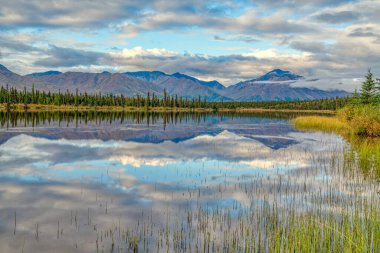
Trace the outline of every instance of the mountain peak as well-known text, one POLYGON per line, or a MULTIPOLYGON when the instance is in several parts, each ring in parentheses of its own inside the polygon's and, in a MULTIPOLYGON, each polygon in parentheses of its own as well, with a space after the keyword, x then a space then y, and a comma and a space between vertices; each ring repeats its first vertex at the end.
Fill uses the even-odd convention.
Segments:
POLYGON ((288 71, 280 69, 274 69, 271 71, 267 73, 274 73, 279 74, 290 73, 290 71, 288 71))
POLYGON ((297 75, 289 71, 280 69, 273 69, 273 70, 253 80, 254 81, 281 81, 298 80, 302 78, 302 76, 298 75, 297 75))
POLYGON ((199 80, 191 76, 189 76, 185 74, 179 73, 181 72, 175 72, 177 73, 173 73, 171 76, 178 78, 182 78, 189 79, 193 81, 199 81, 199 80))

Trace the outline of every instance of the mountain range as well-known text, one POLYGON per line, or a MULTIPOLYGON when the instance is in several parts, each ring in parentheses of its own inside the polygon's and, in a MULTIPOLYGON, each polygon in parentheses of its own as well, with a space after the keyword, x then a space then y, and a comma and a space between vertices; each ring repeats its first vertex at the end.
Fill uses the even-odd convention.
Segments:
POLYGON ((159 97, 163 96, 164 90, 170 95, 177 95, 186 98, 204 98, 209 101, 258 101, 281 100, 301 100, 316 99, 347 96, 351 93, 341 90, 323 90, 315 88, 299 87, 293 87, 292 84, 305 78, 289 71, 285 71, 280 69, 275 69, 257 78, 245 81, 226 87, 217 81, 203 81, 191 76, 180 73, 169 74, 158 71, 144 71, 117 73, 112 73, 105 71, 98 73, 72 72, 63 72, 53 70, 25 75, 16 74, 0 64, 0 86, 4 86, 15 87, 22 90, 24 87, 31 88, 33 84, 36 89, 56 92, 68 90, 73 91, 77 89, 81 92, 93 93, 98 92, 104 93, 123 94, 126 96, 145 95, 149 92, 154 93, 159 97))

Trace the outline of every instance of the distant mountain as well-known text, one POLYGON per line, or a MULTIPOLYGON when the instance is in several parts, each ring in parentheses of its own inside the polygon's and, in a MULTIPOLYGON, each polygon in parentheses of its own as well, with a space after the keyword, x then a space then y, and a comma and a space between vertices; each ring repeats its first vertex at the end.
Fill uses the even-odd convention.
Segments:
POLYGON ((203 81, 191 76, 180 73, 168 74, 158 71, 145 71, 118 73, 111 73, 107 71, 100 73, 68 72, 64 73, 57 71, 51 71, 35 73, 23 76, 16 74, 9 70, 4 66, 0 64, 0 86, 8 85, 20 89, 26 87, 30 89, 34 83, 36 89, 48 91, 69 90, 73 92, 78 88, 80 92, 95 93, 95 92, 121 94, 128 96, 140 95, 145 96, 148 92, 153 93, 162 98, 165 89, 169 95, 175 96, 176 95, 191 99, 200 97, 209 101, 257 101, 280 100, 301 100, 327 98, 339 96, 348 96, 350 93, 339 90, 321 90, 314 88, 293 87, 292 84, 304 78, 291 72, 278 69, 273 70, 260 77, 251 80, 240 82, 232 86, 226 87, 216 81, 203 81))
POLYGON ((37 77, 41 76, 56 75, 61 74, 63 73, 59 71, 49 70, 51 71, 41 72, 33 73, 26 76, 30 76, 37 77))
POLYGON ((177 73, 172 74, 171 76, 181 79, 187 79, 199 84, 203 86, 204 86, 215 89, 221 90, 225 89, 225 86, 224 86, 217 81, 216 80, 210 81, 202 81, 193 77, 177 72, 177 73))
POLYGON ((151 82, 154 82, 158 80, 163 77, 174 77, 178 79, 186 79, 203 86, 205 86, 209 88, 221 90, 225 88, 225 86, 224 86, 217 81, 216 80, 212 81, 203 81, 193 77, 177 72, 170 75, 163 72, 157 71, 139 71, 135 72, 125 72, 125 74, 131 76, 144 79, 151 82))
POLYGON ((64 91, 68 89, 73 92, 78 88, 80 92, 84 92, 91 93, 100 92, 104 94, 110 93, 119 94, 123 94, 129 96, 141 95, 145 96, 149 92, 154 93, 159 96, 163 96, 163 91, 155 85, 146 81, 119 73, 112 74, 110 73, 94 73, 72 72, 49 74, 42 74, 21 76, 10 71, 0 64, 0 85, 8 85, 22 90, 24 86, 30 89, 33 84, 36 89, 58 92, 58 90, 64 91))
POLYGON ((257 78, 251 80, 240 82, 227 88, 220 93, 234 100, 243 101, 280 101, 284 100, 288 101, 293 100, 306 100, 328 98, 341 97, 348 96, 350 93, 340 90, 321 90, 316 88, 298 87, 291 87, 292 84, 303 78, 302 76, 293 73, 289 71, 285 71, 280 69, 275 69, 257 78))
POLYGON ((288 83, 258 83, 254 81, 247 81, 245 82, 241 82, 235 85, 230 86, 224 90, 222 94, 228 94, 228 96, 234 100, 241 101, 280 101, 284 100, 288 101, 293 100, 306 100, 327 98, 342 97, 350 95, 348 92, 340 90, 331 90, 327 91, 314 88, 298 87, 293 87, 288 83))
POLYGON ((154 93, 161 96, 163 91, 151 83, 146 81, 128 76, 118 73, 111 74, 109 73, 94 73, 72 72, 67 72, 57 75, 52 75, 37 77, 33 77, 32 82, 36 84, 49 84, 57 90, 58 86, 62 90, 68 89, 73 91, 77 88, 82 92, 86 91, 88 93, 100 92, 104 93, 124 94, 129 96, 140 95, 146 96, 147 92, 154 93))
POLYGON ((196 98, 200 97, 210 101, 224 100, 227 101, 232 100, 229 98, 221 95, 217 92, 225 87, 219 83, 215 81, 210 82, 202 81, 193 77, 179 73, 175 73, 171 75, 158 71, 139 71, 137 72, 125 72, 126 75, 142 79, 152 83, 158 86, 163 90, 165 89, 169 94, 174 95, 178 95, 187 98, 196 98))
POLYGON ((280 69, 275 69, 255 79, 249 81, 281 81, 298 80, 302 78, 302 76, 297 75, 289 71, 285 71, 280 69))

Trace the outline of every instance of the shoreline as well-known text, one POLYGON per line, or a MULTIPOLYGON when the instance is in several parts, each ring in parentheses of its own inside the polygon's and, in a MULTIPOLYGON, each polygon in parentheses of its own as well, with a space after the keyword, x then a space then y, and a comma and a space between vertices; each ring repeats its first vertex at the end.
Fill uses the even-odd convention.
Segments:
MULTIPOLYGON (((17 104, 15 105, 11 105, 10 112, 33 112, 56 111, 96 111, 103 112, 107 111, 122 112, 122 111, 129 112, 273 112, 296 113, 314 113, 335 115, 337 113, 332 110, 314 110, 280 109, 258 108, 238 108, 234 109, 226 108, 220 108, 216 110, 212 108, 192 108, 164 107, 133 107, 111 106, 76 106, 68 105, 70 106, 62 105, 64 106, 50 105, 38 105, 32 104, 27 106, 29 107, 25 111, 24 104, 17 104)), ((6 112, 7 108, 5 104, 0 104, 0 112, 6 112)))

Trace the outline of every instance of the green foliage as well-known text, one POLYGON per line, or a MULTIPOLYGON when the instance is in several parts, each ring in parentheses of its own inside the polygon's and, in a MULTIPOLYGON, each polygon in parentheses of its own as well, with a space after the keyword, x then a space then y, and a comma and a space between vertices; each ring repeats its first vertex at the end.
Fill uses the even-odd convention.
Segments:
POLYGON ((361 104, 361 99, 360 95, 357 91, 357 89, 355 89, 355 90, 352 97, 351 103, 354 105, 361 104))
POLYGON ((380 105, 358 105, 356 106, 349 106, 339 111, 338 112, 338 116, 342 121, 347 123, 351 128, 354 134, 359 135, 376 137, 380 136, 380 105))
POLYGON ((374 102, 375 100, 376 95, 375 82, 373 78, 373 74, 372 74, 370 69, 369 68, 367 75, 364 77, 366 78, 362 85, 361 90, 361 96, 360 96, 362 105, 363 104, 370 104, 374 102))

